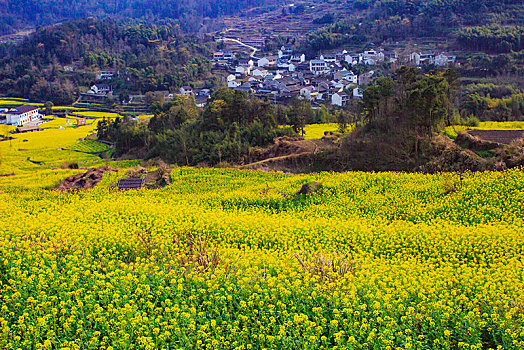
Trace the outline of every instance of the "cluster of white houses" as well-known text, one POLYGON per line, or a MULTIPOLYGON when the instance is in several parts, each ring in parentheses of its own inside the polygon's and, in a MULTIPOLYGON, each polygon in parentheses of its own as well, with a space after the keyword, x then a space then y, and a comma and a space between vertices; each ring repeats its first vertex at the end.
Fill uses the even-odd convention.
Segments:
POLYGON ((4 110, 0 115, 0 124, 5 124, 17 126, 21 127, 29 123, 37 122, 41 120, 41 116, 39 113, 39 108, 34 106, 28 105, 24 105, 8 110, 4 110))
MULTIPOLYGON (((346 50, 332 54, 323 54, 311 60, 306 60, 305 54, 295 54, 291 48, 283 46, 275 56, 270 55, 259 58, 253 57, 237 60, 230 51, 221 51, 214 54, 213 61, 218 65, 228 67, 227 85, 230 89, 246 91, 263 98, 267 97, 277 103, 284 103, 293 98, 305 99, 318 104, 329 102, 333 105, 340 106, 346 105, 351 98, 362 98, 362 86, 369 83, 373 77, 375 71, 370 69, 365 73, 358 75, 348 68, 358 64, 369 66, 373 66, 388 62, 394 63, 401 60, 397 53, 380 50, 369 50, 356 54, 348 53, 346 50)), ((418 65, 429 64, 444 66, 455 61, 455 57, 442 54, 413 53, 408 57, 404 57, 401 61, 418 65)))

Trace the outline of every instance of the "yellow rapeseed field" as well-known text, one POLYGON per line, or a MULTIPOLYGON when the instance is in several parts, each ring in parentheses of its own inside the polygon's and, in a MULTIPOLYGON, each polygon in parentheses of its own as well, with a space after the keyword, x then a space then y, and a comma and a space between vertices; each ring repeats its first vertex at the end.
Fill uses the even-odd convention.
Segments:
POLYGON ((328 123, 324 124, 309 124, 305 126, 304 131, 305 133, 304 138, 307 139, 318 139, 323 137, 324 136, 324 132, 328 132, 330 131, 334 132, 338 132, 339 128, 338 124, 334 123, 328 123))
POLYGON ((445 131, 446 135, 452 137, 456 137, 458 132, 469 129, 490 130, 524 130, 524 121, 497 122, 491 121, 487 121, 485 122, 480 122, 477 127, 469 127, 458 125, 446 127, 445 131))
POLYGON ((75 162, 85 166, 100 163, 99 153, 108 150, 107 146, 94 141, 80 141, 85 137, 95 132, 96 126, 96 121, 88 121, 92 123, 85 126, 76 127, 76 122, 75 118, 64 119, 58 118, 41 125, 42 131, 28 133, 14 134, 8 132, 17 128, 0 124, 0 135, 12 137, 14 139, 0 142, 0 175, 29 172, 61 166, 65 162, 75 162))
POLYGON ((125 169, 107 174, 97 187, 80 193, 63 193, 50 189, 74 170, 50 169, 0 178, 0 349, 411 349, 524 349, 524 184, 524 171, 451 174, 362 173, 294 175, 225 169, 174 168, 170 187, 152 190, 117 191, 109 186, 125 175, 125 169), (311 195, 296 195, 303 183, 321 182, 321 190, 311 195))

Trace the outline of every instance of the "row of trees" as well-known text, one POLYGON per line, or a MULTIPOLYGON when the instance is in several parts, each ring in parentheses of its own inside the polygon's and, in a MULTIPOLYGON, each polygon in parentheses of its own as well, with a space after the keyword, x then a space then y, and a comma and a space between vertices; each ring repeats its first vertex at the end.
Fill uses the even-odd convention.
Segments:
POLYGON ((434 133, 446 124, 450 124, 454 113, 454 103, 456 90, 459 85, 459 77, 455 70, 449 69, 442 71, 435 71, 428 74, 421 74, 415 67, 400 67, 392 77, 381 77, 375 83, 364 90, 363 99, 363 116, 366 130, 379 135, 385 135, 401 142, 410 150, 418 153, 420 141, 430 140, 434 133))
POLYGON ((356 114, 351 115, 347 110, 332 111, 323 106, 314 110, 309 102, 296 99, 287 106, 280 105, 274 106, 266 99, 260 99, 250 96, 243 92, 222 88, 216 92, 203 110, 197 108, 193 100, 177 97, 165 103, 160 99, 154 99, 150 108, 154 115, 148 123, 140 121, 128 121, 122 118, 116 121, 102 120, 98 126, 98 137, 115 143, 117 156, 129 153, 140 154, 146 157, 160 157, 173 163, 194 165, 203 162, 212 166, 221 162, 242 163, 250 160, 250 150, 254 147, 261 147, 269 144, 278 136, 295 134, 304 135, 304 127, 311 123, 339 122, 346 127, 356 121, 356 114))
POLYGON ((461 102, 460 107, 462 115, 471 115, 476 117, 480 120, 501 121, 519 121, 523 120, 524 112, 524 94, 519 94, 513 95, 507 98, 493 98, 477 93, 473 93, 465 96, 461 102))
POLYGON ((113 122, 102 120, 98 126, 98 138, 115 142, 117 155, 133 152, 145 152, 146 157, 161 157, 171 162, 190 165, 202 163, 213 165, 222 162, 242 163, 248 159, 251 147, 268 145, 275 137, 290 132, 278 127, 275 110, 268 100, 262 100, 248 96, 246 93, 222 88, 216 92, 204 110, 198 109, 192 100, 177 97, 166 103, 154 103, 152 107, 154 114, 149 123, 120 120, 113 122))

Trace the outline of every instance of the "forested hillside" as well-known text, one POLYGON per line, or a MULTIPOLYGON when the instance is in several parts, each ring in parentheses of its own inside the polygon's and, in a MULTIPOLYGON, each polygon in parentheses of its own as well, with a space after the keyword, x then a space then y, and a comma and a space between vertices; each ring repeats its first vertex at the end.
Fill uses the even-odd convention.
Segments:
POLYGON ((93 82, 97 70, 110 68, 120 73, 111 83, 117 91, 143 91, 168 90, 177 88, 189 81, 205 77, 211 67, 209 62, 205 57, 210 54, 209 48, 184 35, 177 24, 170 22, 154 25, 145 24, 124 26, 109 20, 98 20, 90 18, 77 20, 38 30, 18 45, 0 45, 0 89, 9 96, 26 97, 36 100, 52 100, 56 103, 71 103, 75 92, 82 86, 86 87, 93 82), (73 71, 64 70, 65 65, 73 67, 73 71))
MULTIPOLYGON (((348 2, 348 6, 352 7, 355 16, 341 20, 310 35, 307 46, 310 50, 315 51, 333 48, 349 43, 363 43, 387 40, 403 40, 407 38, 436 37, 454 38, 456 29, 472 26, 487 26, 491 25, 510 26, 509 29, 498 30, 492 30, 492 34, 499 33, 503 36, 501 41, 507 38, 507 33, 518 33, 521 29, 512 27, 524 24, 524 5, 521 0, 473 0, 469 1, 455 0, 357 0, 348 2)), ((504 50, 520 44, 514 44, 510 39, 509 44, 504 44, 504 50)))
POLYGON ((150 20, 155 20, 168 18, 173 19, 178 19, 184 28, 190 30, 198 29, 204 17, 214 18, 223 15, 235 13, 243 9, 259 6, 277 4, 283 0, 116 0, 112 1, 90 0, 6 0, 0 2, 0 35, 10 33, 22 28, 53 24, 59 22, 89 16, 112 16, 120 18, 132 18, 150 20))

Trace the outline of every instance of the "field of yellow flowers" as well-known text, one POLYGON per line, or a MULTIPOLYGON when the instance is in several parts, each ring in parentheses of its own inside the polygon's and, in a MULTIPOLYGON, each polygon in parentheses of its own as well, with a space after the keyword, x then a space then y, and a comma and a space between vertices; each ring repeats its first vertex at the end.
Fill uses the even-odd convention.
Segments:
POLYGON ((15 174, 37 171, 61 166, 65 162, 76 162, 84 166, 90 166, 102 162, 98 154, 109 149, 106 145, 93 141, 80 141, 96 131, 96 122, 90 120, 88 125, 76 127, 76 120, 70 117, 69 119, 57 118, 40 125, 42 131, 27 133, 9 133, 17 127, 5 125, 0 125, 0 135, 13 138, 9 140, 0 142, 0 175, 15 174))
POLYGON ((161 189, 120 192, 110 188, 125 172, 106 174, 102 182, 90 191, 67 194, 51 189, 73 170, 51 169, 0 178, 0 349, 430 349, 524 349, 524 171, 513 170, 502 173, 441 174, 363 173, 292 175, 237 170, 176 168, 172 173, 173 184, 161 189), (304 183, 321 182, 321 190, 311 195, 296 195, 304 183))

